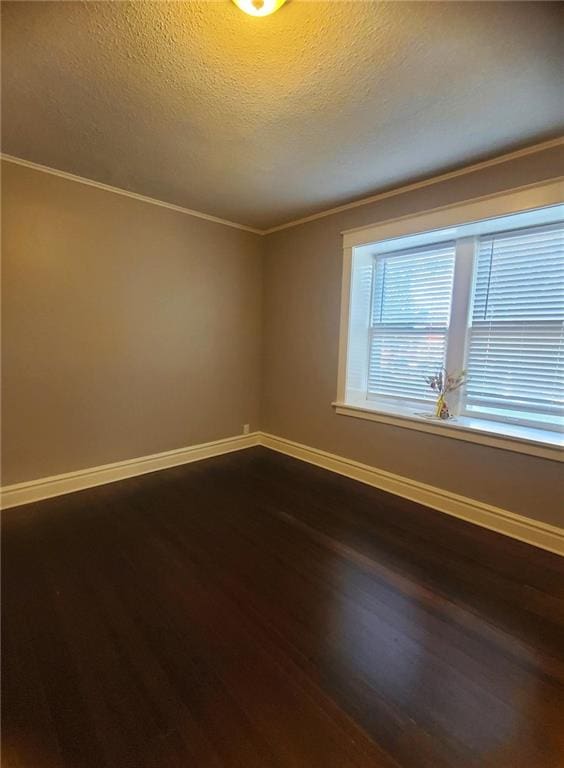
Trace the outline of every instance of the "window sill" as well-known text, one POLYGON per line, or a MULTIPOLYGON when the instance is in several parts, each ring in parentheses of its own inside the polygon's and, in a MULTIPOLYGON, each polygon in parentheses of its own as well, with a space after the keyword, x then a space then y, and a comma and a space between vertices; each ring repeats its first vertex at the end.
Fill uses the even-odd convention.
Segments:
POLYGON ((370 404, 355 405, 339 402, 332 403, 337 414, 364 419, 450 438, 489 446, 540 457, 560 462, 564 461, 564 441, 561 433, 529 427, 524 427, 470 417, 457 417, 456 421, 448 422, 433 421, 409 411, 401 413, 383 410, 382 406, 375 408, 370 404))

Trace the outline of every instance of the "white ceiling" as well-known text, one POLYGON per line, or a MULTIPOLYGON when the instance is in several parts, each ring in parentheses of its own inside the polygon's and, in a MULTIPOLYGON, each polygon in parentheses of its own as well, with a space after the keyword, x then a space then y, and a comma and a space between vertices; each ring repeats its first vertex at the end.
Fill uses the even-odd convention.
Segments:
POLYGON ((245 16, 228 0, 205 2, 3 2, 3 151, 38 163, 237 222, 264 228, 564 132, 563 5, 559 3, 485 2, 311 2, 292 0, 273 16, 260 19, 245 16))

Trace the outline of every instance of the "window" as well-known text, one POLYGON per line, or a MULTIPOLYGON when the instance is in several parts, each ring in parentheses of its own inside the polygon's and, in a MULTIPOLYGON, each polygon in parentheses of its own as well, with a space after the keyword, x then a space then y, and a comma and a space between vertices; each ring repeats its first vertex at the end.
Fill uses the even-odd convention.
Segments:
POLYGON ((466 390, 465 411, 488 417, 548 426, 561 425, 564 402, 564 224, 530 229, 479 238, 476 275, 467 364, 469 378, 466 390))
POLYGON ((374 259, 372 297, 368 349, 367 398, 374 399, 402 400, 424 402, 433 400, 432 395, 423 377, 433 373, 444 364, 446 355, 454 271, 455 243, 447 243, 403 252, 382 255, 374 259))
POLYGON ((501 434, 547 433, 547 441, 559 442, 564 426, 564 205, 558 204, 517 213, 366 243, 350 246, 350 297, 344 303, 346 331, 340 354, 346 361, 336 405, 418 419, 431 415, 436 397, 424 379, 443 367, 454 374, 466 369, 468 383, 448 400, 456 419, 444 426, 479 428, 501 434))

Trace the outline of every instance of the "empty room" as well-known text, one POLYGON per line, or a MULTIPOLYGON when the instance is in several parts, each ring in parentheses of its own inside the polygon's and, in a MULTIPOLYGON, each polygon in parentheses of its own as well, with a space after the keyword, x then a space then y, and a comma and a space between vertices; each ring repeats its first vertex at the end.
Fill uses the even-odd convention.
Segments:
POLYGON ((564 3, 552 2, 406 2, 286 0, 131 1, 9 0, 1 1, 2 107, 1 117, 2 321, 1 496, 2 504, 2 767, 7 768, 564 768, 564 3))

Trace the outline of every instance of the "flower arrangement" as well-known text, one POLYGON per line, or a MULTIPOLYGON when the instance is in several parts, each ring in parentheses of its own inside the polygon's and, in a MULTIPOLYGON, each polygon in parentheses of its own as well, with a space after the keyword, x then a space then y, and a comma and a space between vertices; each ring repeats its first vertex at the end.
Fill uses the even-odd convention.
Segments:
POLYGON ((460 388, 466 381, 466 373, 464 370, 455 375, 450 373, 444 368, 440 368, 434 375, 425 377, 425 380, 430 387, 438 396, 434 416, 447 421, 451 416, 446 400, 446 396, 460 388))

